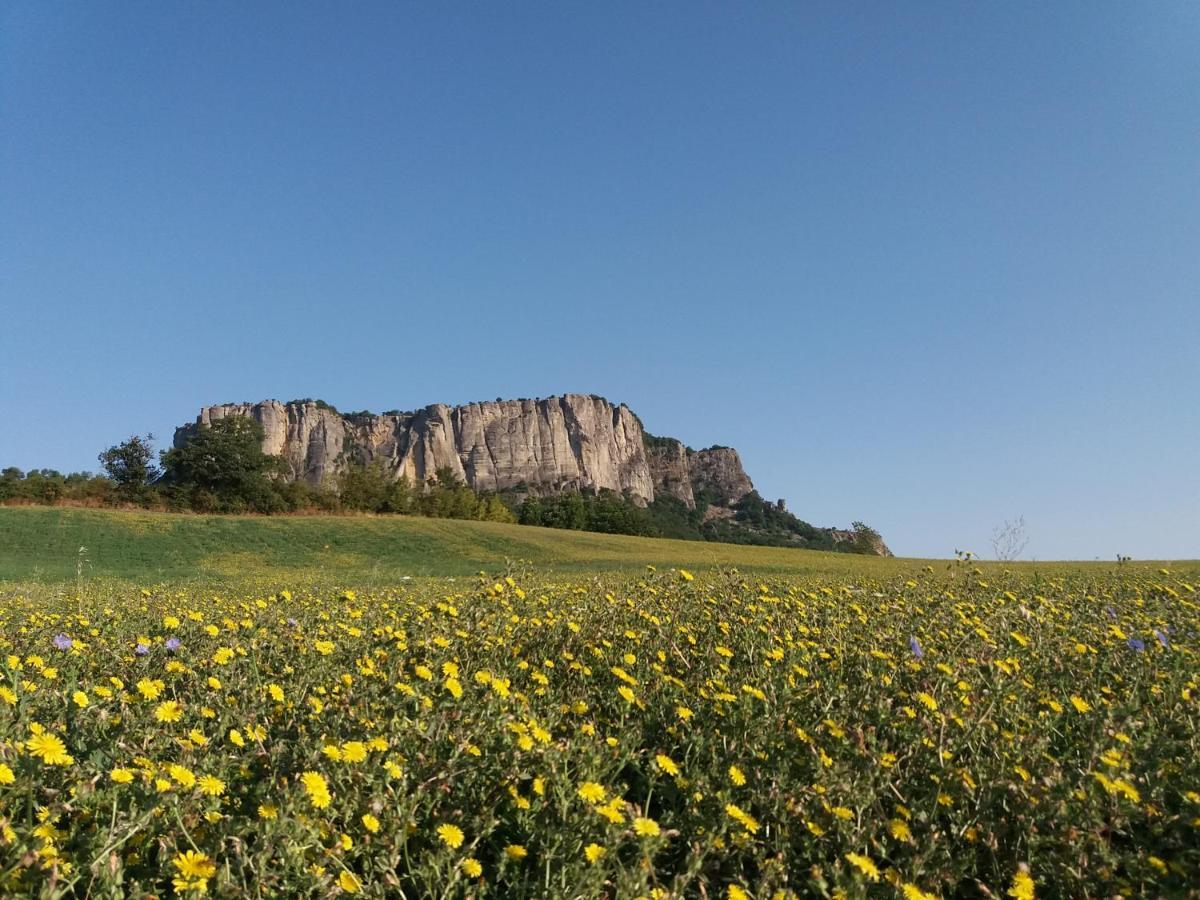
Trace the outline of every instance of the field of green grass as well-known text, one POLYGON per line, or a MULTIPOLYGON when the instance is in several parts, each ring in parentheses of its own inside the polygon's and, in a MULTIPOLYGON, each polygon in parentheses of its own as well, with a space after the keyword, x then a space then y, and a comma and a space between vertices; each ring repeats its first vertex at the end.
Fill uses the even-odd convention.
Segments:
POLYGON ((81 557, 84 576, 150 582, 239 577, 248 573, 383 582, 405 577, 466 575, 504 568, 509 561, 543 571, 572 573, 638 569, 650 564, 704 569, 727 566, 778 574, 843 574, 864 570, 881 577, 913 566, 906 562, 832 553, 586 533, 493 523, 412 517, 211 516, 65 508, 19 507, 0 509, 0 580, 60 581, 74 579, 81 557))

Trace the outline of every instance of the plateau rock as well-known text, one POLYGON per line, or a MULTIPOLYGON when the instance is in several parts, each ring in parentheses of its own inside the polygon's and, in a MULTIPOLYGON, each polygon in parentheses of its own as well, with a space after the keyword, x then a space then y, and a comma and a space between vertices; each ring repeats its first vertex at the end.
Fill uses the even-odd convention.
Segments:
MULTIPOLYGON (((541 399, 500 400, 455 406, 432 404, 414 412, 342 413, 321 401, 239 403, 203 407, 195 422, 176 429, 174 446, 184 446, 198 429, 230 416, 249 416, 263 427, 263 451, 283 459, 286 479, 335 488, 335 476, 353 466, 380 465, 394 479, 407 478, 413 485, 423 485, 444 469, 477 492, 510 492, 516 496, 612 490, 643 506, 660 497, 673 497, 689 509, 704 506, 702 522, 742 520, 740 501, 755 490, 736 450, 719 445, 696 451, 676 439, 646 435, 637 416, 626 406, 592 395, 569 394, 541 399)), ((856 533, 824 529, 832 542, 863 541, 856 533)), ((880 540, 868 549, 885 556, 888 548, 880 540)))
POLYGON ((522 490, 532 493, 610 489, 646 504, 654 499, 653 480, 645 452, 641 425, 627 405, 613 405, 600 397, 572 394, 543 399, 487 402, 452 407, 436 403, 414 413, 342 414, 325 404, 313 401, 247 403, 204 407, 195 423, 176 430, 175 446, 185 443, 196 429, 228 416, 248 416, 263 425, 263 451, 284 458, 290 479, 320 485, 350 465, 380 462, 395 476, 421 485, 444 467, 476 491, 522 490))

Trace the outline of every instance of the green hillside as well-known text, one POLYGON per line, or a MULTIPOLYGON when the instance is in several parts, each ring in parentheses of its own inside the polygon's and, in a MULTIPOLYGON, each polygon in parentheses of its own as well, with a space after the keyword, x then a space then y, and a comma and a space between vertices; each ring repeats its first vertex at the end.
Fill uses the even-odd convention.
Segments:
POLYGON ((649 565, 703 568, 730 566, 782 573, 845 572, 866 567, 881 573, 900 570, 904 562, 843 554, 587 533, 495 523, 415 517, 281 516, 212 516, 66 508, 0 507, 0 580, 72 580, 82 557, 84 575, 114 577, 135 581, 241 577, 247 575, 314 575, 357 580, 391 580, 405 576, 461 575, 500 568, 510 561, 549 571, 573 572, 639 568, 649 565))
MULTIPOLYGON (((572 573, 638 569, 651 565, 701 570, 719 566, 782 574, 870 575, 884 577, 919 568, 925 562, 810 551, 588 533, 494 523, 413 517, 281 516, 216 516, 44 507, 0 507, 0 580, 73 581, 81 559, 84 577, 109 577, 138 582, 241 579, 248 576, 313 577, 359 583, 393 581, 405 576, 468 575, 482 570, 495 571, 510 563, 543 571, 572 573)), ((1112 563, 1071 564, 1109 569, 1112 563)))

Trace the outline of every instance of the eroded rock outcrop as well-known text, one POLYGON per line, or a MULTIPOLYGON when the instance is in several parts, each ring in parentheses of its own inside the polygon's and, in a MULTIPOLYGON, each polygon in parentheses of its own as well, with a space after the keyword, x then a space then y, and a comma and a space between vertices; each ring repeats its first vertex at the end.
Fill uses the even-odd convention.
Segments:
POLYGON ((646 504, 654 498, 653 481, 643 445, 641 425, 628 407, 593 396, 573 394, 543 399, 488 402, 452 407, 437 403, 411 413, 342 415, 326 404, 309 401, 222 405, 203 408, 196 423, 176 430, 175 446, 187 441, 194 429, 231 415, 250 416, 264 427, 263 451, 284 458, 292 479, 320 485, 349 465, 381 461, 396 478, 405 477, 420 485, 444 467, 476 491, 525 490, 535 493, 611 489, 646 504))
POLYGON ((717 503, 726 504, 734 503, 755 489, 744 469, 740 457, 736 450, 726 447, 715 446, 699 451, 689 451, 688 463, 693 491, 705 490, 717 503))
MULTIPOLYGON (((659 497, 673 497, 689 509, 704 506, 703 524, 726 520, 750 531, 765 525, 738 502, 755 490, 736 450, 719 445, 696 451, 677 440, 645 434, 637 416, 626 406, 592 395, 568 394, 549 398, 474 403, 454 407, 435 403, 415 412, 343 413, 320 401, 240 403, 204 407, 195 422, 175 430, 174 445, 183 446, 198 429, 229 416, 248 416, 263 426, 263 451, 284 459, 287 479, 332 487, 337 474, 355 465, 381 464, 391 476, 421 486, 443 469, 476 491, 545 496, 566 491, 594 492, 611 489, 644 506, 659 497)), ((863 541, 855 532, 824 529, 831 542, 863 541)), ((792 518, 795 527, 781 539, 804 542, 808 525, 792 518)), ((865 551, 890 554, 880 538, 865 551)))

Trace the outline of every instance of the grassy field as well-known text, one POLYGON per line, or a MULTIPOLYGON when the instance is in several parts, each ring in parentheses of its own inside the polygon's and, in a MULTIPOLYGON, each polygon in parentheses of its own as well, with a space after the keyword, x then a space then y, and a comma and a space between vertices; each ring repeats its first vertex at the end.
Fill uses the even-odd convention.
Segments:
POLYGON ((73 580, 82 555, 85 575, 149 582, 238 577, 249 571, 265 576, 318 576, 357 582, 389 582, 405 576, 458 576, 505 567, 507 561, 521 561, 538 570, 576 573, 641 568, 648 564, 706 569, 723 565, 779 574, 871 572, 882 575, 913 564, 830 553, 584 533, 492 523, 407 517, 292 517, 210 516, 82 509, 0 507, 0 580, 73 580))

